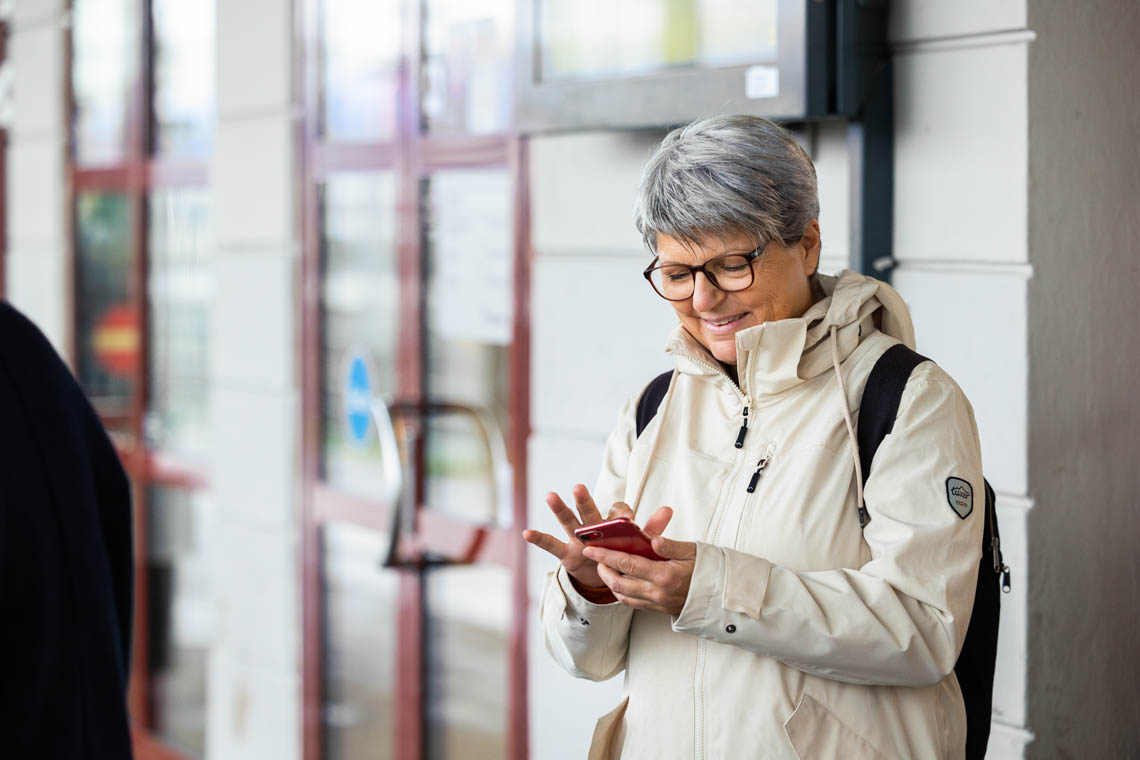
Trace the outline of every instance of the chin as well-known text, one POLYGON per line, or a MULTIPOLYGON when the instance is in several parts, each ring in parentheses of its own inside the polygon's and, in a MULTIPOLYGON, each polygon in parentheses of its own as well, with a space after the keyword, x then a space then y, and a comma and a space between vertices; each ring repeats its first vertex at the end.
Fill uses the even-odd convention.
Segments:
POLYGON ((728 364, 735 364, 737 359, 735 341, 735 335, 730 345, 722 342, 711 343, 710 352, 718 361, 728 364))

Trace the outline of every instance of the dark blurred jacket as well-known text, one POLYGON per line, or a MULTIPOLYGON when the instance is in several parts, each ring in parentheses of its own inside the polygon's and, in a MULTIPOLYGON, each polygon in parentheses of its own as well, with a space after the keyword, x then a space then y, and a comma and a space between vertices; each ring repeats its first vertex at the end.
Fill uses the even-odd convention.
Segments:
POLYGON ((131 751, 125 694, 129 670, 132 600, 132 544, 129 484, 112 445, 78 384, 40 331, 9 304, 0 301, 0 648, 4 661, 0 677, 0 756, 7 758, 130 758, 131 751))

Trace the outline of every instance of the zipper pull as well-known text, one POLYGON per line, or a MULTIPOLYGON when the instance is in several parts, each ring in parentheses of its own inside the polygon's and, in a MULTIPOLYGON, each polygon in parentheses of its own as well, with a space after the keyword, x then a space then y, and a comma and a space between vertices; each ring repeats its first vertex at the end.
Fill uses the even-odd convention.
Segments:
POLYGON ((1009 566, 1002 563, 1001 581, 1002 591, 1005 593, 1011 593, 1011 575, 1009 566))
POLYGON ((758 461, 757 468, 751 478, 747 487, 747 493, 753 493, 761 476, 769 461, 770 457, 766 457, 758 461))
POLYGON ((739 431, 735 444, 735 448, 742 449, 745 436, 747 432, 749 408, 745 405, 743 412, 743 423, 739 431))

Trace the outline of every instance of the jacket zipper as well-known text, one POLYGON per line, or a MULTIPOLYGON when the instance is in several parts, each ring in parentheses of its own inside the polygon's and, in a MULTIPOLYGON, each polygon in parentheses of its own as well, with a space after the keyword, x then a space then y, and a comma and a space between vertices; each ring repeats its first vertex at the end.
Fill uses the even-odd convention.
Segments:
POLYGON ((754 492, 758 483, 770 459, 769 455, 764 456, 766 457, 760 459, 746 489, 746 492, 750 494, 754 492))
POLYGON ((740 399, 743 407, 742 423, 734 443, 734 448, 742 449, 748 426, 750 408, 752 404, 750 395, 744 389, 744 381, 747 377, 747 371, 742 372, 738 369, 738 377, 742 379, 739 384, 732 381, 723 368, 717 367, 697 356, 685 351, 678 350, 674 352, 679 356, 682 356, 697 365, 710 370, 725 377, 740 399))
MULTIPOLYGON (((694 695, 696 700, 694 742, 696 760, 702 760, 706 757, 705 716, 705 665, 707 654, 707 640, 699 639, 695 666, 694 695)), ((695 364, 725 377, 740 399, 743 407, 742 423, 733 446, 743 454, 742 449, 747 432, 751 398, 744 390, 743 385, 748 376, 747 369, 742 372, 738 367, 738 377, 743 381, 739 384, 730 379, 723 369, 685 351, 677 351, 678 355, 683 356, 695 364)), ((716 542, 724 512, 723 505, 718 504, 707 537, 716 542)), ((735 471, 730 477, 730 482, 737 477, 735 471)), ((753 475, 754 480, 759 480, 758 475, 753 475)))

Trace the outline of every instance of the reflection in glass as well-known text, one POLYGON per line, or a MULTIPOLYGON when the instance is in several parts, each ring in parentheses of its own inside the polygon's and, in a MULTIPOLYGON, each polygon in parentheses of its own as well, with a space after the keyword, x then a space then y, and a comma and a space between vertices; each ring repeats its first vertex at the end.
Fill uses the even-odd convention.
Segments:
POLYGON ((383 477, 379 444, 374 425, 367 418, 367 398, 393 394, 396 388, 396 353, 398 336, 399 294, 395 238, 396 212, 396 181, 391 172, 345 173, 331 176, 322 188, 322 336, 323 478, 333 486, 376 498, 389 486, 383 477), (354 428, 354 420, 366 423, 354 428))
POLYGON ((152 487, 147 496, 147 624, 152 730, 164 743, 192 756, 205 756, 206 692, 207 659, 214 625, 208 561, 205 549, 214 513, 210 501, 204 492, 152 487))
POLYGON ((328 139, 343 141, 381 141, 393 139, 396 133, 396 114, 401 21, 399 0, 323 0, 319 48, 321 81, 323 132, 328 139))
POLYGON ((513 72, 511 59, 513 35, 513 0, 426 0, 424 12, 423 115, 428 130, 434 133, 488 134, 505 131, 508 127, 512 105, 513 72))
POLYGON ((72 38, 73 42, 72 77, 75 106, 74 126, 75 158, 77 163, 84 166, 110 164, 122 161, 126 154, 128 136, 127 125, 133 103, 131 97, 137 73, 137 3, 132 0, 72 0, 72 38))
POLYGON ((128 427, 133 373, 137 370, 139 359, 139 334, 137 316, 130 303, 131 254, 130 249, 130 218, 127 197, 119 194, 81 193, 76 200, 76 266, 77 374, 81 383, 109 428, 123 430, 128 427))
POLYGON ((511 653, 509 631, 512 589, 511 572, 506 568, 489 564, 428 570, 426 575, 427 729, 427 756, 433 760, 492 759, 506 757, 511 653))
POLYGON ((430 419, 426 432, 426 499, 433 509, 481 524, 496 522, 508 526, 511 463, 503 442, 509 438, 509 347, 513 334, 512 186, 507 171, 500 169, 439 171, 424 183, 427 263, 427 353, 428 392, 430 399, 464 406, 469 413, 437 415, 430 419), (493 440, 490 449, 479 429, 480 417, 493 440))
POLYGON ((623 76, 650 73, 666 67, 709 66, 776 62, 778 0, 742 3, 731 0, 624 0, 618 4, 609 0, 540 0, 539 12, 540 78, 544 80, 623 76))
POLYGON ((394 756, 395 671, 397 644, 397 577, 395 572, 381 570, 380 565, 386 549, 386 536, 348 525, 329 524, 323 530, 322 573, 323 624, 322 628, 324 756, 328 760, 381 760, 394 756))
POLYGON ((204 158, 210 153, 213 137, 214 79, 214 0, 190 2, 183 0, 152 0, 154 44, 154 81, 153 104, 155 124, 155 154, 167 157, 204 158))
POLYGON ((208 380, 210 313, 212 290, 209 193, 201 188, 158 191, 150 196, 149 213, 150 255, 148 288, 150 309, 150 404, 145 427, 149 445, 159 450, 177 452, 201 459, 207 452, 208 416, 208 380))

